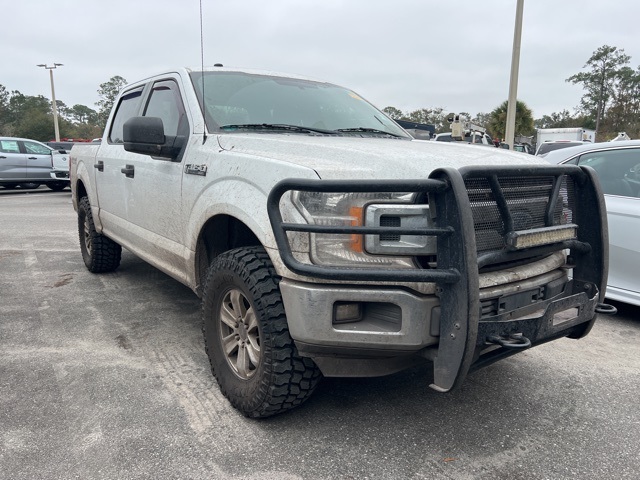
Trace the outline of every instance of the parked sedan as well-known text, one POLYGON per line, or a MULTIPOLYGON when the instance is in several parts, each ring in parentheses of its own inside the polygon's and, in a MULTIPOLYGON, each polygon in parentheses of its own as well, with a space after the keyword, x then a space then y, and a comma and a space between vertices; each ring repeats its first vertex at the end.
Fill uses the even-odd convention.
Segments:
POLYGON ((551 163, 566 163, 591 166, 597 172, 605 197, 608 218, 610 251, 609 256, 609 275, 606 296, 610 299, 640 306, 640 245, 637 236, 640 231, 640 140, 633 140, 590 144, 549 152, 544 158, 551 163))
POLYGON ((69 185, 68 170, 68 155, 59 152, 40 142, 28 139, 12 137, 0 137, 0 185, 7 189, 29 184, 31 188, 44 184, 54 191, 60 191, 69 185))

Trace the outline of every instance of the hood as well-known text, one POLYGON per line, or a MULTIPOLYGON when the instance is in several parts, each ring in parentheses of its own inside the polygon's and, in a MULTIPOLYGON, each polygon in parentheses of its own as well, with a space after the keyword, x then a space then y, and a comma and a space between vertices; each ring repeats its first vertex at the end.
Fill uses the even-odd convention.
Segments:
POLYGON ((545 161, 530 155, 487 146, 430 141, 359 137, 308 136, 293 134, 265 134, 244 133, 220 135, 218 141, 221 148, 225 151, 271 159, 314 169, 322 179, 396 179, 427 178, 433 170, 443 167, 458 168, 469 165, 527 165, 536 164, 549 165, 545 161))

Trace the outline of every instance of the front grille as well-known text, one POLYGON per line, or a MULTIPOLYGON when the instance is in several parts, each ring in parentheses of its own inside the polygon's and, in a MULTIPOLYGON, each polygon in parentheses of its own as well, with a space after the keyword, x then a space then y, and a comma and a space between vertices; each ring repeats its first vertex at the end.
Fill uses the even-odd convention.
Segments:
POLYGON ((573 180, 565 175, 558 178, 560 182, 559 196, 549 211, 549 204, 553 196, 556 177, 551 176, 537 177, 497 177, 497 184, 492 188, 489 178, 483 177, 466 178, 465 183, 470 202, 473 217, 477 251, 481 253, 501 250, 505 248, 505 235, 509 230, 520 231, 571 223, 575 217, 576 204, 573 180), (511 229, 507 228, 510 219, 512 225, 511 229))

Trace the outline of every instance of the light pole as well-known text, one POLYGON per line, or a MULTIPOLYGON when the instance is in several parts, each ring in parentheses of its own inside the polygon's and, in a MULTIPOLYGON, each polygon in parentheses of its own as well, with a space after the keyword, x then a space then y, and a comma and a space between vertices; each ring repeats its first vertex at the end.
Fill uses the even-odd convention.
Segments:
POLYGON ((524 0, 517 0, 515 28, 514 29, 514 37, 512 55, 512 59, 507 114, 505 133, 505 141, 512 151, 514 148, 515 124, 517 97, 517 90, 519 66, 522 26, 522 21, 524 0))
POLYGON ((53 63, 53 66, 49 66, 45 64, 38 64, 37 67, 42 67, 49 70, 50 76, 51 87, 52 97, 52 105, 54 121, 55 139, 56 143, 60 141, 58 121, 57 108, 55 96, 54 82, 53 77, 53 70, 60 66, 64 65, 60 63, 53 63))

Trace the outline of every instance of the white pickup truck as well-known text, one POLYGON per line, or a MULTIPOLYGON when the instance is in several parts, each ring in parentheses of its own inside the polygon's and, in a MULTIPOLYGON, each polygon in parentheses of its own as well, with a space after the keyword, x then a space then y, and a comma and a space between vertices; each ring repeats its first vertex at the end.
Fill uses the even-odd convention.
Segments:
POLYGON ((90 272, 109 272, 119 267, 122 246, 194 290, 202 299, 205 344, 213 372, 222 391, 236 408, 251 418, 269 416, 299 405, 311 394, 322 376, 372 376, 389 374, 427 360, 434 366, 428 382, 437 391, 445 392, 460 385, 470 371, 539 344, 562 337, 582 338, 589 330, 601 310, 607 274, 607 229, 602 192, 590 168, 550 165, 536 158, 499 149, 412 140, 395 122, 351 90, 303 77, 217 67, 206 69, 176 69, 124 87, 116 101, 100 144, 75 145, 71 152, 71 181, 83 259, 90 272))

